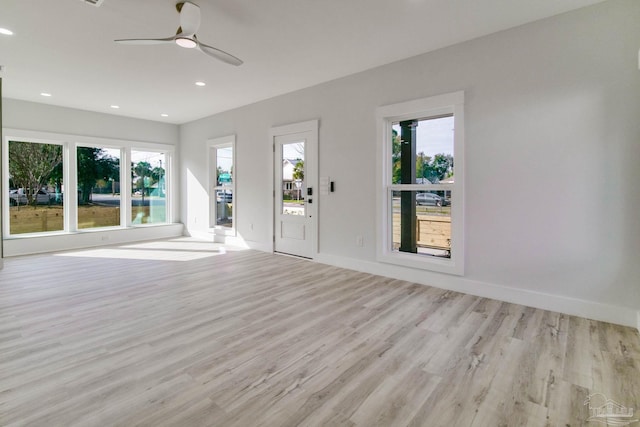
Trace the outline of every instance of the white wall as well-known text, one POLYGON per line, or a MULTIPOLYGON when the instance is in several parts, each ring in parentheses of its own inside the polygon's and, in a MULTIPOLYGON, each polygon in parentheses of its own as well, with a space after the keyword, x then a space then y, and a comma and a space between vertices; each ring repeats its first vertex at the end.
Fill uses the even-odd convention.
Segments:
MULTIPOLYGON (((177 125, 100 113, 5 98, 3 102, 3 127, 7 128, 104 138, 175 145, 178 144, 179 130, 177 125)), ((6 88, 12 83, 8 80, 4 80, 3 84, 6 88)))
POLYGON ((640 3, 635 0, 614 0, 402 61, 180 126, 183 177, 181 215, 191 233, 207 230, 206 156, 205 143, 208 138, 237 134, 237 226, 240 235, 250 246, 270 251, 272 223, 272 154, 268 136, 269 127, 316 118, 320 120, 320 176, 330 176, 336 183, 336 193, 320 197, 318 260, 477 294, 634 326, 640 306, 640 190, 640 72, 637 65, 640 42, 640 3), (466 275, 462 278, 389 266, 375 262, 375 110, 378 106, 459 90, 465 90, 466 162, 466 275), (355 246, 355 235, 364 235, 364 247, 355 246))
MULTIPOLYGON (((3 128, 12 129, 113 140, 164 144, 175 148, 179 141, 179 129, 176 125, 124 117, 11 99, 3 99, 3 128)), ((19 255, 31 253, 70 249, 116 243, 182 235, 182 226, 169 225, 157 227, 145 227, 137 229, 101 230, 85 231, 69 235, 54 235, 43 237, 17 237, 3 242, 5 256, 19 255)), ((176 155, 176 169, 173 175, 180 181, 179 155, 176 155)), ((174 222, 180 222, 179 211, 176 204, 173 214, 174 222)), ((5 87, 11 84, 7 79, 3 81, 5 87)))

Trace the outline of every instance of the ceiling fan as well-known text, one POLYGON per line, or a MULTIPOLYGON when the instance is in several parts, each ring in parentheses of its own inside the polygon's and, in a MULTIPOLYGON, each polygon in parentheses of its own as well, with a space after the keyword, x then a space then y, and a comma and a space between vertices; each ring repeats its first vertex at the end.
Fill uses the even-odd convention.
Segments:
POLYGON ((229 64, 237 66, 244 64, 242 60, 228 53, 214 47, 202 43, 197 39, 196 34, 200 25, 200 6, 188 1, 176 3, 176 8, 180 15, 180 26, 174 36, 165 38, 151 39, 125 39, 115 40, 115 43, 135 45, 146 45, 175 43, 183 48, 196 49, 210 56, 229 64))

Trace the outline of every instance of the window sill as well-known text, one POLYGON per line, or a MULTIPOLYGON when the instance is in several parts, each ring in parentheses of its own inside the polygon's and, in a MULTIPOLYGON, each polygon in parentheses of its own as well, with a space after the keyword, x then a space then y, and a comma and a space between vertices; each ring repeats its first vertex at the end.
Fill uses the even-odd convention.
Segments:
POLYGON ((3 240, 4 253, 6 257, 39 253, 72 250, 105 245, 134 243, 140 241, 179 237, 183 235, 184 227, 180 222, 129 227, 105 227, 105 228, 66 232, 33 233, 29 234, 9 236, 3 240))
POLYGON ((441 258, 427 255, 422 256, 414 254, 408 254, 396 252, 386 252, 378 255, 377 260, 380 262, 418 269, 461 276, 464 275, 464 266, 452 259, 441 258))
POLYGON ((17 234, 5 236, 3 240, 14 240, 52 237, 67 236, 111 232, 116 232, 126 230, 131 230, 145 228, 162 227, 175 225, 171 223, 157 223, 153 224, 136 224, 128 227, 124 226, 98 227, 94 228, 81 229, 74 231, 59 231, 41 232, 17 234))

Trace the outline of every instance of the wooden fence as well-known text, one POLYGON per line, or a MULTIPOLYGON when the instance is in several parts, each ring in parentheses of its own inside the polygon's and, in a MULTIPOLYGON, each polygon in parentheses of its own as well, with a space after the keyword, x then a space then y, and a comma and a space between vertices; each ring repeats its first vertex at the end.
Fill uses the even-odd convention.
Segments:
POLYGON ((120 207, 86 207, 80 206, 78 209, 78 228, 81 229, 97 227, 120 226, 120 207))
POLYGON ((27 205, 22 207, 11 207, 9 216, 10 224, 10 234, 17 234, 50 231, 58 231, 64 229, 63 215, 63 211, 62 207, 56 207, 34 208, 27 205))
MULTIPOLYGON (((417 214, 417 243, 418 247, 422 247, 445 250, 450 250, 451 232, 451 216, 422 215, 417 214)), ((394 248, 398 248, 400 244, 401 226, 401 220, 399 212, 393 215, 393 236, 394 248)))
MULTIPOLYGON (((10 207, 10 234, 16 234, 33 233, 53 231, 60 231, 64 229, 63 207, 59 206, 52 206, 42 207, 22 206, 22 207, 10 207)), ((97 227, 101 227, 116 226, 120 225, 120 207, 92 206, 80 206, 78 209, 78 228, 83 229, 97 227)), ((143 210, 148 216, 149 212, 148 206, 137 210, 143 210)))

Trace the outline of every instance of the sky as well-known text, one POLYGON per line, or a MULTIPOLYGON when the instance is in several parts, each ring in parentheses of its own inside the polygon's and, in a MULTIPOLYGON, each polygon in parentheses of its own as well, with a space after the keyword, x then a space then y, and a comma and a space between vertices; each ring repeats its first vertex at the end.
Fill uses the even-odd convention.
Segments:
MULTIPOLYGON (((131 150, 131 154, 132 162, 137 163, 143 161, 150 163, 152 168, 156 167, 160 167, 162 161, 162 167, 166 168, 165 153, 153 152, 131 150)), ((120 159, 120 149, 101 148, 104 152, 115 158, 120 159)))
POLYGON ((285 159, 299 159, 304 160, 304 142, 296 142, 292 143, 284 144, 282 145, 283 157, 285 159))
MULTIPOLYGON (((422 152, 426 155, 432 158, 437 154, 443 153, 453 155, 454 118, 452 116, 434 119, 424 120, 420 120, 416 131, 417 135, 417 139, 416 154, 422 152)), ((400 134, 400 128, 399 124, 394 124, 392 128, 400 134)))
POLYGON ((150 164, 152 169, 156 167, 161 167, 166 168, 165 154, 158 152, 137 151, 131 150, 131 156, 132 162, 137 163, 142 161, 146 162, 150 164))
POLYGON ((217 161, 216 170, 218 166, 224 171, 230 171, 232 166, 233 158, 233 147, 226 147, 224 148, 217 148, 216 151, 216 163, 217 161))

